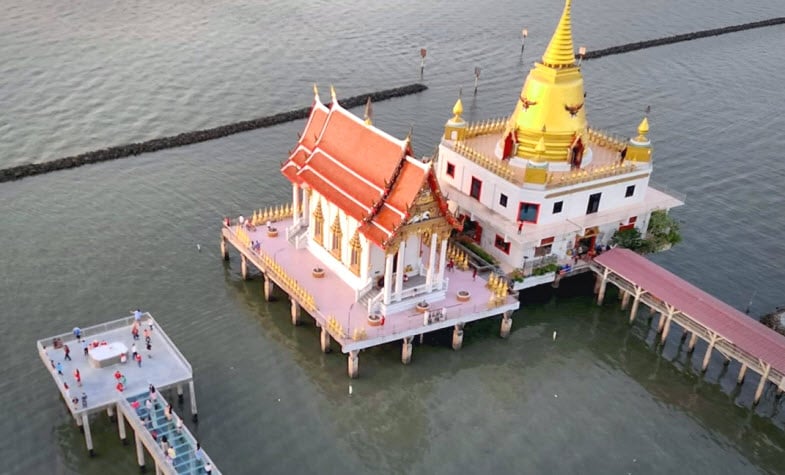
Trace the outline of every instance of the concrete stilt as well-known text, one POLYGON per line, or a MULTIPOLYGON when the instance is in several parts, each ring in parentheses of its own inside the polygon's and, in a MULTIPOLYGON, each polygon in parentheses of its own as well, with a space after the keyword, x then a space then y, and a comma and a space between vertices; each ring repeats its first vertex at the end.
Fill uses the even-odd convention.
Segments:
POLYGON ((747 369, 748 368, 746 363, 742 363, 739 373, 737 377, 737 384, 740 385, 743 383, 744 379, 747 369))
POLYGON ((558 270, 555 274, 555 276, 554 280, 552 284, 552 288, 554 288, 558 289, 560 284, 561 276, 560 272, 558 270))
POLYGON ((506 311, 503 316, 501 323, 500 334, 501 338, 507 338, 511 332, 512 322, 512 311, 506 311))
POLYGON ((623 290, 621 290, 622 295, 621 304, 621 309, 624 310, 626 309, 629 303, 630 297, 631 294, 623 290))
POLYGON ((693 332, 691 335, 688 345, 688 353, 692 353, 694 350, 698 335, 697 334, 693 332))
POLYGON ((777 397, 781 397, 785 391, 785 376, 784 374, 781 378, 779 385, 778 384, 776 393, 777 397))
POLYGON ((160 475, 163 473, 159 464, 156 461, 155 468, 155 473, 156 475, 160 475))
POLYGON ((290 311, 292 324, 297 327, 301 322, 301 307, 298 303, 294 298, 290 298, 291 303, 291 307, 290 311))
POLYGON ((413 352, 412 337, 408 337, 403 339, 402 346, 402 351, 401 358, 403 365, 407 365, 411 363, 412 353, 413 352))
POLYGON ((177 386, 177 390, 178 402, 181 403, 182 403, 184 398, 183 395, 183 386, 182 384, 178 384, 177 386))
POLYGON ((243 280, 247 280, 248 276, 248 270, 247 259, 245 255, 241 255, 241 275, 243 280))
POLYGON ((638 310, 640 302, 640 296, 636 294, 634 298, 629 318, 629 323, 633 323, 637 315, 638 310))
POLYGON ((264 297, 267 302, 271 301, 273 297, 274 287, 274 283, 266 273, 264 277, 263 287, 264 297))
POLYGON ((601 280, 598 292, 597 303, 600 307, 603 303, 607 286, 607 275, 608 271, 606 270, 604 274, 601 278, 601 280))
POLYGON ((457 351, 461 349, 463 341, 464 330, 463 329, 464 324, 455 324, 452 339, 452 349, 457 351))
POLYGON ((666 319, 663 330, 661 338, 662 343, 664 344, 668 335, 671 325, 672 318, 672 314, 669 314, 666 319))
POLYGON ((195 389, 193 379, 189 383, 189 391, 191 407, 192 418, 193 422, 198 422, 198 413, 197 409, 195 389))
POLYGON ((137 461, 140 469, 140 472, 144 473, 146 469, 145 464, 144 448, 142 444, 141 437, 138 433, 135 433, 135 441, 137 457, 137 461))
POLYGON ((758 404, 765 388, 767 381, 768 383, 768 378, 771 366, 768 364, 764 364, 763 368, 764 370, 757 388, 755 394, 753 403, 758 404))
POLYGON ((649 315, 653 315, 657 312, 656 308, 652 307, 650 307, 649 310, 649 315))
POLYGON ((702 365, 702 371, 705 372, 709 364, 713 348, 716 341, 713 337, 712 338, 709 343, 709 345, 706 351, 702 365))
POLYGON ((88 414, 84 413, 82 416, 82 424, 84 431, 85 440, 88 451, 91 457, 95 455, 93 443, 91 435, 90 427, 89 423, 88 414))
POLYGON ((220 251, 221 255, 224 260, 229 260, 229 256, 226 241, 226 240, 222 235, 220 245, 220 251))
POLYGON ((321 349, 323 353, 329 353, 331 350, 331 336, 325 328, 321 328, 320 343, 321 349))
POLYGON ((600 289, 602 278, 599 274, 595 276, 595 281, 593 290, 594 294, 598 294, 600 289))
POLYGON ((118 405, 117 412, 117 419, 119 436, 123 445, 127 445, 128 443, 126 435, 125 420, 123 414, 118 405))
POLYGON ((108 406, 106 412, 107 410, 107 416, 109 417, 110 421, 114 421, 115 419, 115 414, 114 407, 112 406, 108 406))
POLYGON ((357 379, 359 376, 359 355, 358 357, 359 352, 355 350, 350 352, 348 356, 348 374, 351 379, 357 379))

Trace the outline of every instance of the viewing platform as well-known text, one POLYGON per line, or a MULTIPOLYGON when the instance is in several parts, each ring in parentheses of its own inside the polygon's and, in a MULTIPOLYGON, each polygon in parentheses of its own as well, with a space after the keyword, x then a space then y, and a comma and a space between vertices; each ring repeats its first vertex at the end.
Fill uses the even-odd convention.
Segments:
POLYGON ((622 309, 626 309, 631 296, 633 300, 630 312, 630 323, 636 318, 640 302, 646 305, 653 311, 660 314, 658 326, 662 342, 666 341, 672 323, 676 323, 684 329, 683 339, 689 334, 688 352, 693 353, 698 338, 706 341, 708 347, 703 359, 701 369, 706 372, 714 349, 724 356, 726 365, 733 358, 742 365, 736 381, 742 385, 747 369, 751 369, 761 375, 754 397, 754 404, 758 403, 768 382, 773 383, 780 395, 785 389, 785 337, 718 299, 634 252, 624 248, 616 248, 597 256, 592 263, 592 270, 598 275, 595 291, 598 295, 598 305, 603 303, 608 282, 619 288, 622 309))
POLYGON ((195 423, 198 419, 192 367, 168 336, 149 313, 144 313, 138 321, 132 316, 38 340, 36 344, 40 358, 51 375, 71 415, 84 433, 87 448, 91 456, 95 454, 90 428, 90 416, 105 410, 111 419, 116 416, 119 435, 123 443, 127 443, 125 422, 127 421, 134 432, 139 466, 145 468, 144 446, 153 459, 157 472, 172 473, 206 473, 205 466, 212 467, 212 474, 220 473, 206 454, 196 461, 196 440, 183 423, 177 432, 176 422, 179 417, 172 412, 170 420, 161 420, 166 403, 160 391, 176 389, 179 401, 183 402, 183 388, 188 384, 192 418, 195 423), (148 415, 144 402, 151 397, 149 385, 155 386, 157 403, 151 415, 150 427, 146 427, 143 421, 148 415), (167 434, 176 456, 168 459, 160 443, 160 437, 167 434), (142 361, 135 360, 133 356, 134 345, 142 361), (132 330, 136 324, 138 331, 138 340, 133 337, 132 330), (146 339, 149 335, 151 349, 147 350, 146 339), (65 347, 70 351, 67 359, 65 347))
MULTIPOLYGON (((266 300, 272 300, 275 286, 283 290, 291 302, 291 322, 296 325, 301 322, 303 308, 321 329, 321 347, 324 352, 329 352, 332 339, 349 355, 349 376, 358 376, 358 354, 360 350, 399 340, 403 342, 402 359, 405 365, 411 361, 412 341, 415 336, 447 328, 453 327, 453 349, 460 349, 462 342, 464 325, 468 322, 503 314, 501 334, 504 338, 509 334, 512 322, 511 315, 520 305, 516 297, 500 287, 502 281, 497 279, 495 289, 489 288, 487 276, 474 276, 472 270, 461 270, 457 267, 444 273, 448 289, 438 300, 425 300, 419 292, 421 276, 413 275, 402 290, 403 300, 390 307, 391 311, 385 314, 370 310, 372 299, 379 298, 381 289, 371 287, 360 296, 305 248, 298 249, 284 235, 292 223, 291 217, 273 223, 278 233, 273 238, 263 225, 250 230, 234 224, 222 227, 221 237, 222 255, 228 259, 227 243, 236 249, 241 255, 241 275, 247 279, 249 263, 257 268, 264 276, 263 290, 266 300), (260 242, 260 248, 254 251, 250 244, 254 241, 260 242)), ((423 254, 428 255, 427 246, 423 254)))

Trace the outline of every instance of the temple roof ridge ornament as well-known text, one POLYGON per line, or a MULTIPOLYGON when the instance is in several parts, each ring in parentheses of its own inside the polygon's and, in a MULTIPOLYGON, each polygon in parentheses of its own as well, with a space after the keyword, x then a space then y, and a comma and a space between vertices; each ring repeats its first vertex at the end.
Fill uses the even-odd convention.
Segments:
POLYGON ((571 13, 571 0, 566 0, 564 8, 556 29, 544 54, 543 53, 542 61, 544 65, 557 68, 576 66, 574 49, 572 37, 570 13, 571 13))

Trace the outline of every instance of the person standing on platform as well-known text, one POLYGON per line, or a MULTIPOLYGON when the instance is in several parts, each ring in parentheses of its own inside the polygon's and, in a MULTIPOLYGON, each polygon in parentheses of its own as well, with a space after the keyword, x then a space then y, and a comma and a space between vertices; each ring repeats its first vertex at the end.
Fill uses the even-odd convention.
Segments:
POLYGON ((71 361, 70 353, 70 349, 66 343, 63 347, 65 355, 64 360, 64 361, 66 360, 71 361))
POLYGON ((143 367, 142 366, 142 358, 141 354, 137 353, 135 357, 135 359, 137 363, 139 368, 143 367))
POLYGON ((74 327, 73 332, 74 335, 77 340, 80 340, 81 338, 81 329, 78 327, 74 327))
POLYGON ((202 461, 204 456, 204 452, 202 448, 201 447, 199 442, 197 442, 195 451, 194 456, 197 461, 200 462, 202 461))
POLYGON ((474 282, 475 281, 477 276, 477 267, 474 267, 473 272, 472 278, 474 282))
POLYGON ((56 369, 58 374, 61 376, 63 375, 63 367, 61 363, 57 361, 56 365, 56 369))
POLYGON ((138 322, 140 322, 143 314, 142 314, 141 310, 137 308, 133 313, 135 321, 138 322))
POLYGON ((83 392, 81 398, 82 406, 83 408, 87 408, 87 396, 85 392, 83 392))
POLYGON ((77 367, 77 369, 75 369, 73 374, 74 376, 74 378, 78 385, 79 386, 81 387, 81 376, 80 372, 77 367))
POLYGON ((136 345, 137 344, 133 343, 131 349, 132 354, 132 358, 135 360, 138 353, 137 350, 136 345))
POLYGON ((89 346, 85 339, 83 339, 82 338, 81 343, 83 350, 83 352, 85 357, 88 356, 89 348, 89 346))

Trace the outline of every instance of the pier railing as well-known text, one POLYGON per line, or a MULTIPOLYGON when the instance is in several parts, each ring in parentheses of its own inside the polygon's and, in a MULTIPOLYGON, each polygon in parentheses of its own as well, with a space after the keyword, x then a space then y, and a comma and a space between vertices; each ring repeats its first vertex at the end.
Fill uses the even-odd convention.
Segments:
POLYGON ((280 287, 290 295, 296 298, 304 309, 312 314, 318 310, 314 298, 299 282, 289 275, 281 265, 273 258, 261 249, 257 250, 251 249, 251 239, 243 229, 239 226, 223 226, 230 231, 230 238, 234 238, 237 242, 235 244, 238 250, 248 255, 250 259, 255 260, 259 268, 269 273, 280 287))
POLYGON ((489 157, 469 146, 464 142, 457 142, 452 145, 452 149, 463 156, 491 172, 508 181, 513 183, 520 184, 516 177, 513 169, 507 161, 500 160, 494 157, 489 157))
MULTIPOLYGON (((132 326, 135 316, 129 316, 112 321, 83 328, 80 327, 81 338, 89 342, 90 337, 102 334, 110 331, 132 326)), ((153 322, 158 334, 168 343, 178 360, 192 373, 192 368, 189 362, 160 327, 157 322, 148 311, 143 314, 143 319, 146 318, 153 322)), ((49 348, 53 345, 54 340, 58 339, 64 342, 68 340, 77 340, 72 332, 68 332, 49 337, 46 339, 37 341, 37 346, 42 354, 45 348, 49 348)))

